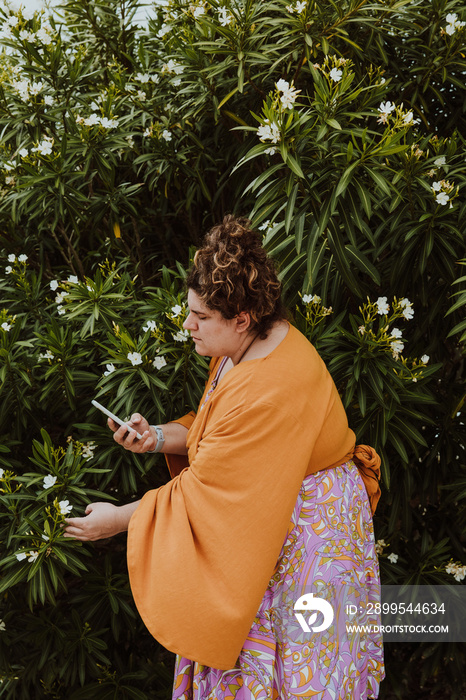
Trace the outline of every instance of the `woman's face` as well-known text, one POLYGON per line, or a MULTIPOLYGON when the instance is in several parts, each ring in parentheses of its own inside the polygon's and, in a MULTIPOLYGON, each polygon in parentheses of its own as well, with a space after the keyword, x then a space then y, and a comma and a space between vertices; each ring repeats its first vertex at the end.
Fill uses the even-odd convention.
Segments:
POLYGON ((187 297, 189 312, 188 316, 183 324, 183 328, 190 331, 196 350, 200 355, 212 357, 226 356, 231 357, 238 353, 245 339, 249 325, 249 314, 240 314, 232 319, 225 319, 219 311, 208 308, 193 290, 189 289, 187 297))

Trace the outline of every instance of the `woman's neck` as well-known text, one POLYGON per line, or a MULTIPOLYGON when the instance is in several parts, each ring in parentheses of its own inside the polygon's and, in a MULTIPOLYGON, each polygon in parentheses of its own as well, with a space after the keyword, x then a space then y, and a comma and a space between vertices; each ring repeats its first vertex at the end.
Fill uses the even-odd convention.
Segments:
POLYGON ((237 352, 230 356, 231 361, 234 366, 248 359, 257 359, 266 356, 276 348, 287 335, 289 328, 289 323, 285 320, 278 321, 272 326, 265 339, 261 339, 258 332, 253 330, 248 336, 240 347, 237 352))

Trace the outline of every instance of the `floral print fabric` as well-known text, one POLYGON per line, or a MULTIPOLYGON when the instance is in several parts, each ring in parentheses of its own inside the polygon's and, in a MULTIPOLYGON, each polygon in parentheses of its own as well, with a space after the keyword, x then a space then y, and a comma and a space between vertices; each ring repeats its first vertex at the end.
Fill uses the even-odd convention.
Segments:
POLYGON ((370 508, 365 488, 358 470, 352 460, 342 465, 312 474, 303 481, 293 514, 290 528, 276 567, 235 667, 226 671, 212 668, 179 656, 176 660, 173 700, 361 700, 378 697, 379 685, 384 676, 382 636, 379 632, 349 632, 345 624, 379 623, 378 618, 361 617, 357 614, 348 620, 347 607, 349 603, 355 604, 352 609, 361 608, 360 603, 377 602, 379 593, 379 574, 370 508), (328 600, 336 612, 331 626, 318 633, 304 632, 296 618, 294 606, 299 598, 308 591, 328 600))

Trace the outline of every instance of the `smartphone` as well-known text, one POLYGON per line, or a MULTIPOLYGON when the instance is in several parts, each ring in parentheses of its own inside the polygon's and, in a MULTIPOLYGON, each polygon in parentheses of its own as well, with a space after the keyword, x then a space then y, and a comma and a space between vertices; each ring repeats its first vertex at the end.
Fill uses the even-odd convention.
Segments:
MULTIPOLYGON (((97 408, 119 425, 128 425, 125 421, 122 420, 94 399, 90 402, 97 408)), ((137 432, 136 431, 136 435, 138 439, 142 439, 142 435, 137 432)), ((132 427, 131 430, 135 430, 132 427)))

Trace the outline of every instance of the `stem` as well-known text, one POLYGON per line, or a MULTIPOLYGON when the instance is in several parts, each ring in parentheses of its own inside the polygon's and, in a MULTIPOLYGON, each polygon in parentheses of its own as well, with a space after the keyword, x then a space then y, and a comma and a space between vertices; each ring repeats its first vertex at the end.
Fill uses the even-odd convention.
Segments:
POLYGON ((68 246, 68 250, 69 250, 71 254, 69 263, 74 272, 76 272, 75 268, 74 268, 72 263, 71 256, 75 259, 78 270, 82 278, 84 278, 85 274, 83 266, 77 252, 72 244, 71 240, 67 234, 63 225, 64 224, 60 224, 60 232, 63 236, 68 246))
POLYGON ((134 217, 131 217, 135 234, 137 255, 139 260, 139 266, 141 274, 142 281, 145 286, 147 283, 147 276, 144 262, 144 258, 141 246, 141 242, 140 237, 137 221, 134 217))

